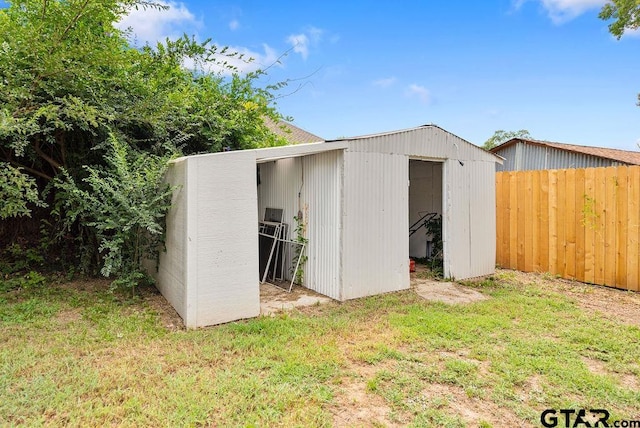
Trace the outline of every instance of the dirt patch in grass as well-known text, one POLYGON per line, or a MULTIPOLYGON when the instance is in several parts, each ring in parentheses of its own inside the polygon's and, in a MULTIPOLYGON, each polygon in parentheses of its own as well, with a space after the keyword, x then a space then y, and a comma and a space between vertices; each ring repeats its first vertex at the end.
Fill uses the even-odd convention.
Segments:
POLYGON ((59 324, 63 326, 81 319, 82 315, 80 310, 76 308, 71 309, 60 311, 55 317, 55 321, 59 324))
POLYGON ((295 284, 292 288, 290 293, 286 291, 289 287, 289 283, 282 283, 282 287, 268 283, 260 284, 261 315, 271 315, 284 310, 290 310, 296 308, 314 306, 322 304, 330 303, 332 299, 301 286, 295 284))
POLYGON ((392 410, 383 398, 368 390, 367 384, 379 371, 384 369, 389 364, 360 364, 354 363, 347 368, 348 375, 340 378, 335 399, 336 404, 331 410, 333 417, 333 425, 337 427, 350 427, 354 426, 363 427, 399 427, 400 425, 389 419, 392 410))
MULTIPOLYGON (((54 283, 52 286, 93 296, 108 293, 113 293, 112 297, 119 302, 137 304, 139 301, 144 306, 152 310, 158 317, 162 325, 169 330, 184 330, 185 328, 182 319, 172 306, 164 297, 155 286, 144 285, 138 287, 132 292, 129 290, 111 290, 112 280, 105 278, 79 278, 69 282, 54 283)), ((58 321, 63 324, 75 321, 81 317, 81 309, 68 309, 60 312, 57 316, 58 321)))
POLYGON ((453 385, 433 383, 427 386, 414 400, 426 408, 430 406, 444 411, 448 414, 456 414, 467 426, 474 427, 489 424, 496 427, 525 427, 534 426, 519 418, 507 409, 499 406, 490 400, 469 397, 463 388, 453 385))
POLYGON ((497 269, 496 276, 517 284, 527 285, 532 284, 542 288, 566 295, 574 300, 582 308, 589 312, 597 313, 608 319, 640 327, 640 293, 603 286, 588 284, 554 277, 548 274, 528 273, 517 271, 497 269))
POLYGON ((173 331, 185 329, 184 323, 182 319, 176 311, 159 291, 158 289, 152 286, 148 286, 139 288, 139 293, 145 304, 155 312, 156 312, 163 326, 169 330, 173 331))
POLYGON ((488 297, 479 292, 468 287, 450 282, 439 281, 415 278, 411 280, 412 286, 416 293, 423 298, 430 301, 437 301, 449 304, 459 304, 470 303, 487 299, 488 297))

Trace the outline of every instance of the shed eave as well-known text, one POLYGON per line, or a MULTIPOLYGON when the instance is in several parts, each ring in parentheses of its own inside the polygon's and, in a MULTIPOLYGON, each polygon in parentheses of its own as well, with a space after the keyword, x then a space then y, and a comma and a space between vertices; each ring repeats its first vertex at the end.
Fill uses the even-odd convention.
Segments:
POLYGON ((342 150, 347 149, 349 143, 343 142, 331 142, 329 143, 321 142, 319 143, 312 143, 300 144, 292 146, 286 146, 270 148, 256 149, 254 151, 256 155, 256 160, 258 163, 262 163, 280 159, 323 153, 335 150, 342 150))
POLYGON ((189 159, 207 157, 235 156, 239 153, 253 153, 257 162, 261 163, 279 159, 322 153, 334 150, 342 150, 348 147, 348 142, 336 141, 338 142, 321 142, 263 148, 223 152, 209 153, 185 156, 170 161, 170 163, 179 163, 189 159))

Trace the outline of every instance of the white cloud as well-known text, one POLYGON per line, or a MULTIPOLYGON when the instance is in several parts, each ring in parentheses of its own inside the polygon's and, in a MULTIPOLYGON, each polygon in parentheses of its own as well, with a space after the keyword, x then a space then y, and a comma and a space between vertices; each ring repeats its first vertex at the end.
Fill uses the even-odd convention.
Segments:
POLYGON ((539 2, 546 11, 550 19, 556 24, 560 24, 569 21, 586 12, 593 9, 600 9, 608 0, 514 0, 514 6, 517 10, 519 8, 528 1, 534 1, 539 2))
POLYGON ((295 35, 291 35, 287 38, 287 42, 293 46, 293 51, 300 54, 304 60, 308 57, 309 49, 309 41, 308 37, 304 34, 297 34, 295 35))
POLYGON ((324 31, 321 29, 314 27, 310 27, 307 31, 312 42, 316 43, 320 42, 321 39, 324 31))
MULTIPOLYGON (((161 10, 153 8, 134 8, 115 26, 120 29, 125 30, 130 28, 138 44, 148 43, 153 46, 158 42, 163 42, 166 38, 176 39, 186 33, 191 36, 202 24, 188 9, 185 4, 172 1, 167 2, 159 1, 162 5, 169 6, 169 10, 161 10)), ((228 52, 237 52, 233 58, 218 54, 215 58, 220 62, 224 62, 236 68, 239 73, 245 73, 276 64, 279 56, 276 51, 266 44, 262 44, 262 51, 253 50, 246 47, 228 46, 228 52)), ((185 68, 207 72, 217 72, 228 75, 233 72, 227 68, 216 64, 196 64, 192 58, 185 58, 183 64, 185 68)), ((229 28, 233 30, 239 28, 240 24, 238 20, 234 19, 229 23, 229 28)))
POLYGON ((193 34, 195 29, 199 28, 201 24, 183 3, 158 1, 158 3, 164 6, 168 6, 169 10, 164 10, 151 7, 143 8, 145 7, 132 8, 128 14, 114 26, 122 30, 126 30, 131 29, 138 44, 143 44, 148 43, 152 45, 159 41, 163 41, 167 38, 172 39, 176 39, 184 33, 193 34))
POLYGON ((379 87, 385 88, 390 86, 394 84, 397 80, 396 77, 390 77, 388 78, 381 78, 374 81, 373 80, 373 85, 379 87))
POLYGON ((415 84, 410 84, 406 91, 406 95, 411 97, 414 96, 418 97, 418 99, 424 103, 428 103, 431 99, 430 92, 423 86, 415 84))
POLYGON ((309 48, 318 45, 322 39, 324 31, 321 29, 314 27, 310 27, 301 33, 289 35, 286 41, 293 46, 293 51, 300 54, 304 60, 309 56, 309 48))

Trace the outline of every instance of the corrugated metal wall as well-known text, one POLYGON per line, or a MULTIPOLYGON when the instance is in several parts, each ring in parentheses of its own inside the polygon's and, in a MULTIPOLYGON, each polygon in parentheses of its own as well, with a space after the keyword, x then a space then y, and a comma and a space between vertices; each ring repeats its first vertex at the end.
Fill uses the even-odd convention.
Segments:
POLYGON ((344 155, 343 238, 343 291, 342 300, 355 298, 409 288, 408 260, 409 256, 408 223, 408 156, 402 155, 376 153, 354 152, 347 150, 344 155))
POLYGON ((308 243, 307 252, 308 260, 305 267, 305 286, 320 293, 336 299, 340 299, 341 261, 340 241, 342 226, 341 222, 342 204, 341 186, 342 182, 343 151, 332 151, 326 153, 303 157, 304 177, 303 192, 304 210, 308 243))
MULTIPOLYGON (((325 153, 300 157, 283 159, 271 162, 260 164, 260 179, 261 183, 258 187, 258 215, 261 220, 267 207, 284 209, 283 218, 289 229, 289 239, 294 239, 296 224, 294 217, 301 211, 306 224, 306 236, 309 242, 306 252, 308 259, 304 269, 305 274, 304 285, 311 289, 336 299, 340 299, 340 229, 341 197, 340 190, 342 170, 342 151, 331 151, 325 153)), ((295 263, 292 259, 292 252, 287 252, 285 275, 290 279, 291 269, 295 263)))
POLYGON ((565 151, 554 148, 531 144, 525 144, 521 142, 517 142, 497 152, 497 154, 505 158, 504 165, 496 164, 496 171, 537 170, 550 169, 602 167, 622 165, 619 162, 585 154, 565 151))
POLYGON ((288 158, 266 163, 259 164, 260 183, 258 186, 258 216, 260 220, 264 220, 265 208, 276 208, 283 209, 283 222, 287 224, 289 229, 289 238, 295 225, 294 217, 302 206, 298 201, 298 194, 300 190, 302 182, 302 158, 299 157, 295 158, 288 158))
POLYGON ((462 166, 457 160, 448 160, 445 166, 446 192, 444 228, 445 276, 458 279, 470 278, 489 274, 493 272, 495 267, 495 185, 491 185, 494 181, 495 168, 493 163, 485 162, 465 162, 462 166))
MULTIPOLYGON (((496 264, 496 248, 495 244, 496 228, 496 212, 495 197, 496 193, 495 180, 495 168, 493 163, 483 162, 474 162, 470 164, 465 163, 465 168, 469 165, 470 186, 469 190, 470 236, 470 270, 463 275, 457 275, 458 278, 475 277, 489 274, 494 272, 496 264)), ((451 257, 456 257, 454 252, 451 257)), ((450 226, 455 227, 455 223, 450 226)))
MULTIPOLYGON (((360 152, 403 155, 405 162, 405 170, 388 166, 384 169, 378 170, 378 174, 395 175, 394 180, 408 180, 408 157, 438 160, 445 160, 443 168, 444 209, 443 218, 443 246, 445 275, 459 279, 469 278, 493 273, 495 266, 495 187, 493 183, 495 171, 496 156, 436 126, 426 126, 411 130, 350 140, 347 153, 360 152)), ((401 251, 396 244, 405 241, 408 249, 408 208, 406 214, 398 214, 393 223, 403 225, 395 231, 396 242, 392 244, 395 252, 401 251)), ((359 176, 352 178, 351 163, 345 162, 345 181, 353 179, 357 181, 359 176)), ((394 201, 395 205, 402 204, 406 207, 407 193, 401 192, 406 202, 394 201)), ((353 161, 354 168, 368 167, 353 161)), ((367 179, 375 181, 375 177, 366 175, 367 179)), ((351 215, 345 202, 346 213, 351 215)), ((349 200, 345 192, 345 201, 349 200)), ((344 245, 348 245, 346 239, 344 245)))
MULTIPOLYGON (((435 213, 442 214, 442 193, 443 173, 442 162, 433 162, 414 160, 409 160, 409 225, 413 225, 416 222, 426 213, 435 213)), ((427 241, 427 233, 426 229, 422 228, 409 237, 409 253, 411 257, 422 258, 426 257, 427 241)))

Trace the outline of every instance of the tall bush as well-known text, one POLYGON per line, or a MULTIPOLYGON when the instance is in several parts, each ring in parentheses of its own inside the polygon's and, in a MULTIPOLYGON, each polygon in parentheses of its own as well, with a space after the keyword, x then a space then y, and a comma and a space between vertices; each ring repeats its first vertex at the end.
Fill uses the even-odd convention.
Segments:
POLYGON ((101 272, 105 276, 115 276, 114 285, 133 287, 148 278, 142 266, 143 260, 156 258, 164 240, 164 227, 165 217, 170 205, 172 189, 162 180, 171 156, 160 156, 134 150, 112 134, 104 145, 105 167, 83 166, 88 175, 83 179, 84 185, 77 183, 74 178, 65 172, 55 182, 59 202, 57 209, 64 213, 65 226, 69 229, 77 222, 89 230, 98 244, 101 272))

